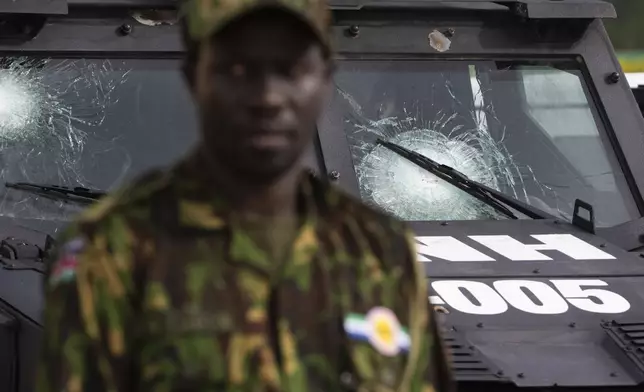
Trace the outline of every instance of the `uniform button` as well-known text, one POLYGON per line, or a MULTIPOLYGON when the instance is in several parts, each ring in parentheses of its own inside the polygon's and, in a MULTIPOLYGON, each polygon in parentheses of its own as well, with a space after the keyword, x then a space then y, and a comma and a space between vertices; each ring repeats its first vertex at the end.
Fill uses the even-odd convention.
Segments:
POLYGON ((343 372, 340 376, 340 380, 343 385, 347 387, 352 387, 354 382, 354 378, 352 374, 348 372, 343 372))

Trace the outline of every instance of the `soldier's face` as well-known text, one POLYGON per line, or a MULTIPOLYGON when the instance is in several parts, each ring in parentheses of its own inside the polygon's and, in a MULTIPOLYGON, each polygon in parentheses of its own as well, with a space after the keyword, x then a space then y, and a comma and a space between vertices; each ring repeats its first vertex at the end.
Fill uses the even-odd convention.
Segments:
POLYGON ((235 173, 261 181, 278 177, 296 164, 310 142, 315 131, 315 124, 328 95, 331 75, 321 47, 308 30, 290 16, 277 11, 261 11, 247 16, 231 25, 215 37, 211 45, 203 47, 197 63, 194 91, 199 107, 205 145, 212 157, 235 173))

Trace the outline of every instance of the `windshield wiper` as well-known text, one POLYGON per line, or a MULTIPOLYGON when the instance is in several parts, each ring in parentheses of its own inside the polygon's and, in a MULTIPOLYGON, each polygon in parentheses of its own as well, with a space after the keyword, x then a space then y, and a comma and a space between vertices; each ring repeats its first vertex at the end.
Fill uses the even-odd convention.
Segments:
POLYGON ((381 145, 402 157, 428 171, 439 178, 458 188, 511 219, 519 219, 506 205, 520 212, 533 219, 547 219, 551 217, 546 214, 541 212, 518 200, 508 196, 494 189, 472 180, 460 172, 449 166, 441 164, 419 153, 393 143, 378 139, 377 143, 381 145))
POLYGON ((71 188, 63 186, 53 185, 44 185, 40 184, 23 182, 15 183, 6 182, 5 185, 8 188, 16 189, 40 194, 44 196, 53 198, 87 203, 91 203, 106 195, 106 192, 88 189, 81 187, 77 187, 71 188))

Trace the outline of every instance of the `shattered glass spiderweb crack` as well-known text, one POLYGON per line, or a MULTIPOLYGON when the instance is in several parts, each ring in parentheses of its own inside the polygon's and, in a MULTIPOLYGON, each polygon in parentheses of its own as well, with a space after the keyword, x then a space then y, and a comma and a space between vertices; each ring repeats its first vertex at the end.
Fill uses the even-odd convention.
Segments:
MULTIPOLYGON (((529 203, 524 179, 530 180, 543 192, 547 191, 536 179, 531 167, 518 165, 503 143, 503 135, 496 141, 488 131, 485 113, 494 115, 494 108, 481 102, 479 108, 473 107, 469 110, 475 125, 470 129, 457 120, 457 113, 440 109, 431 121, 422 121, 423 113, 412 114, 412 105, 406 105, 403 116, 386 117, 378 120, 367 119, 357 101, 349 94, 338 87, 337 91, 353 110, 346 122, 349 128, 348 134, 362 198, 401 219, 408 220, 456 220, 501 219, 505 217, 487 205, 407 160, 383 146, 374 143, 376 137, 395 143, 426 156, 442 164, 450 166, 476 181, 529 203)), ((445 86, 456 104, 461 104, 447 82, 445 86)), ((482 94, 480 90, 473 95, 482 94)))
MULTIPOLYGON (((0 181, 21 181, 76 186, 92 186, 83 175, 83 151, 90 132, 99 133, 110 106, 117 102, 116 88, 126 82, 128 71, 116 71, 109 60, 100 61, 44 59, 25 57, 0 58, 0 160, 2 164, 0 171, 0 181)), ((47 219, 47 214, 59 215, 51 207, 47 213, 35 202, 44 202, 37 195, 28 196, 22 191, 20 200, 10 196, 13 192, 5 191, 0 206, 0 215, 47 219)), ((63 209, 63 203, 58 201, 58 207, 63 209)))

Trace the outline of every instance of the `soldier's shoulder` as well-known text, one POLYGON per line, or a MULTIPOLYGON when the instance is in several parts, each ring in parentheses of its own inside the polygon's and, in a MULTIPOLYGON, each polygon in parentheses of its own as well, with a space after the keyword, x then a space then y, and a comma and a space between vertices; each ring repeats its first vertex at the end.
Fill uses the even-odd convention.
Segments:
POLYGON ((141 211, 149 207, 150 202, 155 195, 163 189, 169 187, 171 183, 169 171, 160 169, 154 169, 146 172, 136 178, 132 181, 111 192, 89 207, 80 214, 75 222, 80 226, 98 226, 113 216, 119 216, 126 217, 130 215, 137 215, 142 216, 141 211))

